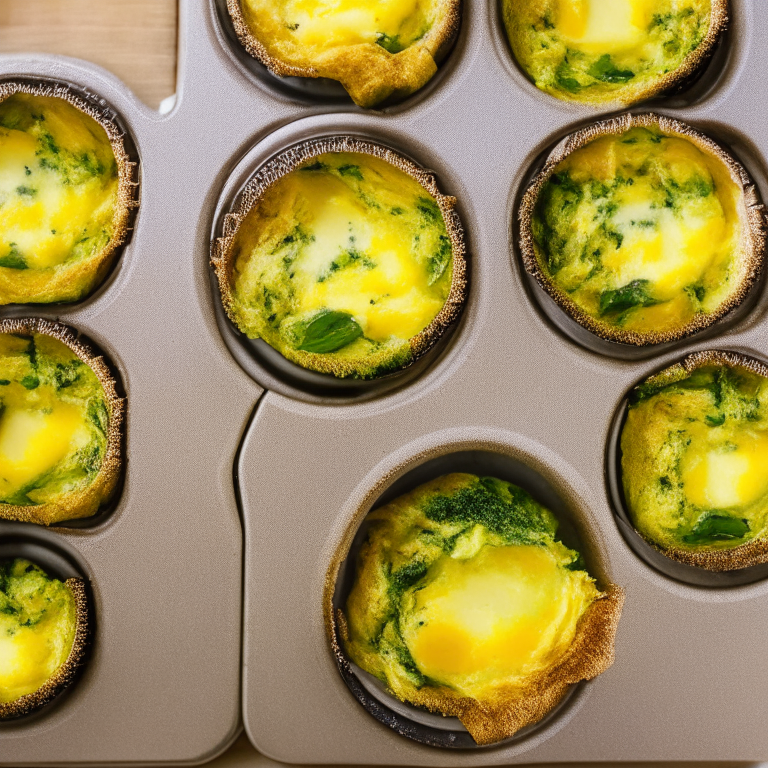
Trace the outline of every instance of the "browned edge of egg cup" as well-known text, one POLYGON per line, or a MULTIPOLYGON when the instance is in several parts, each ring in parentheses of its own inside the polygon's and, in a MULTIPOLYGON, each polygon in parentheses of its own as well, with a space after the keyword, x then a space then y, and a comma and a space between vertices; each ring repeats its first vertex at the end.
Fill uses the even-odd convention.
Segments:
MULTIPOLYGON (((546 671, 529 682, 521 696, 520 689, 514 689, 505 700, 503 693, 494 702, 483 702, 456 694, 449 687, 431 688, 419 703, 405 702, 408 706, 460 719, 478 746, 490 746, 513 737, 519 730, 539 722, 562 701, 572 686, 586 680, 592 680, 610 668, 615 660, 615 639, 625 600, 625 590, 610 580, 607 574, 601 573, 604 584, 602 595, 587 610, 578 623, 574 640, 564 656, 553 669, 546 671)), ((324 624, 334 662, 342 673, 356 675, 342 646, 347 632, 346 618, 342 610, 334 607, 334 595, 341 566, 348 557, 356 533, 381 494, 402 472, 401 466, 386 473, 365 496, 358 507, 331 559, 324 581, 322 601, 324 624)), ((440 455, 439 451, 429 449, 409 463, 410 467, 440 455)), ((498 450, 498 445, 477 445, 476 450, 498 450)))
POLYGON ((11 80, 0 82, 0 103, 15 94, 26 94, 36 96, 62 99, 97 122, 105 130, 114 155, 118 171, 118 198, 113 220, 114 232, 109 242, 102 250, 94 273, 96 277, 87 295, 98 289, 112 266, 115 254, 126 241, 131 227, 132 213, 139 205, 138 163, 130 161, 126 148, 125 135, 115 121, 115 112, 107 106, 100 107, 84 99, 70 86, 58 83, 17 81, 11 80))
MULTIPOLYGON (((689 53, 677 68, 636 89, 627 89, 627 96, 600 102, 585 102, 604 108, 613 106, 617 109, 627 108, 631 105, 667 94, 672 94, 685 89, 689 83, 696 81, 699 70, 705 66, 714 54, 716 46, 729 24, 729 0, 711 0, 710 22, 706 34, 696 48, 689 53)), ((578 104, 579 99, 568 99, 578 104)))
MULTIPOLYGON (((697 552, 681 549, 663 548, 636 529, 636 533, 658 552, 677 562, 715 572, 724 572, 745 569, 768 562, 768 538, 756 538, 731 549, 725 549, 697 552)), ((708 350, 690 354, 681 361, 644 380, 642 384, 654 381, 673 383, 692 374, 696 369, 712 365, 728 366, 734 368, 742 368, 768 379, 768 366, 752 357, 732 351, 708 350)), ((625 498, 624 505, 629 513, 628 505, 625 498)), ((628 517, 631 522, 633 517, 628 513, 628 517)))
MULTIPOLYGON (((227 7, 237 38, 248 53, 267 68, 276 77, 294 77, 317 78, 321 76, 315 67, 310 66, 302 67, 290 64, 270 54, 265 46, 253 33, 247 23, 242 9, 241 0, 226 0, 227 7)), ((462 0, 446 0, 447 5, 446 12, 441 15, 439 24, 428 32, 421 42, 425 41, 434 60, 438 65, 448 53, 460 29, 462 0)))

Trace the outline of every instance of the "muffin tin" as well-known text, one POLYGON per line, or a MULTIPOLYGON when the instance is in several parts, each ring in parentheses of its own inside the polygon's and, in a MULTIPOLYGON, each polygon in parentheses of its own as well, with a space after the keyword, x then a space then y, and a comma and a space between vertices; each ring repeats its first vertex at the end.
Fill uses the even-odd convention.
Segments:
MULTIPOLYGON (((89 63, 51 56, 0 56, 0 77, 47 78, 74 84, 104 99, 120 116, 134 141, 140 163, 141 201, 132 238, 106 286, 79 305, 4 309, 0 315, 57 318, 93 339, 119 370, 128 399, 126 483, 114 512, 89 527, 44 529, 1 523, 0 545, 19 541, 61 553, 90 580, 97 617, 90 661, 73 689, 35 718, 0 724, 0 765, 199 763, 228 747, 243 721, 248 736, 265 756, 288 763, 451 766, 583 761, 768 759, 765 717, 768 580, 739 585, 694 586, 649 565, 629 545, 609 496, 604 472, 612 423, 632 385, 691 351, 724 347, 760 357, 768 352, 768 300, 762 287, 746 317, 643 358, 623 359, 609 350, 591 351, 570 339, 533 299, 516 245, 519 198, 542 156, 564 136, 607 113, 549 98, 526 80, 509 55, 496 1, 466 0, 457 45, 430 84, 404 102, 379 112, 363 112, 322 84, 287 85, 249 63, 228 31, 220 0, 182 0, 179 103, 163 117, 145 107, 115 78, 89 63), (493 474, 500 465, 526 467, 519 480, 535 493, 553 493, 587 529, 589 553, 627 594, 613 668, 578 688, 564 707, 531 732, 500 746, 480 749, 435 748, 401 735, 366 712, 338 671, 324 623, 324 601, 335 585, 333 567, 345 554, 364 515, 388 489, 419 466, 449 466, 469 450, 473 471, 493 474), (471 279, 469 301, 455 332, 425 365, 390 388, 336 391, 299 384, 255 361, 228 333, 211 283, 210 246, 220 216, 256 168, 284 148, 303 140, 335 135, 367 137, 393 147, 435 173, 441 192, 456 196, 469 244, 471 279)), ((681 119, 725 144, 747 168, 768 200, 768 136, 762 99, 768 31, 759 0, 732 0, 732 28, 693 91, 638 107, 681 119)))

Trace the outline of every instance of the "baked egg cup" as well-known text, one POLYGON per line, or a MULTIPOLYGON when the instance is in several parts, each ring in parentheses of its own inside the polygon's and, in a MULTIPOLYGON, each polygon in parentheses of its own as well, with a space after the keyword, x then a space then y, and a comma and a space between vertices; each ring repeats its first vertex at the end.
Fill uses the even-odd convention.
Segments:
POLYGON ((227 0, 227 6, 237 37, 248 53, 278 77, 328 78, 340 82, 355 103, 367 109, 390 100, 401 100, 425 86, 436 73, 438 65, 449 52, 458 33, 461 17, 461 0, 429 0, 425 3, 408 0, 378 0, 365 4, 344 0, 334 4, 319 0, 279 3, 274 0, 227 0))
POLYGON ((502 0, 502 16, 512 53, 522 69, 539 89, 561 100, 620 108, 679 89, 695 78, 710 58, 728 23, 728 0, 502 0))
POLYGON ((430 351, 460 315, 469 289, 464 231, 455 209, 456 199, 440 193, 433 175, 392 150, 377 144, 344 136, 304 142, 275 156, 252 178, 223 222, 223 234, 212 243, 212 261, 225 311, 236 328, 250 339, 260 338, 297 366, 339 378, 373 379, 402 370, 430 351))
POLYGON ((10 81, 0 83, 0 200, 0 304, 74 303, 90 295, 104 281, 127 237, 133 209, 138 205, 138 186, 134 179, 137 165, 129 160, 124 135, 108 110, 89 103, 67 86, 10 81))
POLYGON ((358 553, 354 581, 343 608, 333 609, 333 584, 326 588, 326 618, 333 651, 340 665, 351 663, 380 680, 397 699, 418 709, 459 718, 477 745, 491 745, 510 738, 521 729, 540 721, 562 701, 573 684, 596 677, 613 664, 615 636, 625 592, 613 583, 600 590, 580 555, 557 538, 558 520, 521 488, 499 479, 456 473, 434 479, 368 514, 364 522, 365 536, 358 553))
POLYGON ((636 531, 653 547, 674 561, 716 572, 739 570, 768 562, 768 476, 764 470, 768 459, 768 367, 754 359, 734 352, 708 351, 694 353, 635 387, 630 394, 620 440, 620 466, 624 506, 636 531))
POLYGON ((560 141, 524 194, 519 208, 519 241, 524 268, 567 315, 596 336, 611 342, 641 347, 677 341, 708 328, 744 303, 762 273, 766 247, 766 214, 755 185, 744 167, 713 140, 678 121, 653 114, 627 114, 589 126, 560 141))
POLYGON ((72 682, 85 659, 91 621, 84 580, 72 577, 63 582, 47 576, 43 569, 24 559, 0 562, 0 656, 5 662, 0 669, 0 722, 30 714, 48 704, 72 682))
POLYGON ((7 319, 0 322, 0 519, 48 525, 93 516, 111 500, 117 489, 121 475, 125 409, 125 400, 117 392, 116 380, 105 361, 65 326, 42 319, 7 319))

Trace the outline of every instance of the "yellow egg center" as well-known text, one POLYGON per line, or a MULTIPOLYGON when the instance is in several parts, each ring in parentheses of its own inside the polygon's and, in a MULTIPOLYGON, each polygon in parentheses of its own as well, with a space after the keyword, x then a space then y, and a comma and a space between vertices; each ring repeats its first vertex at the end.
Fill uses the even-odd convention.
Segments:
POLYGON ((656 5, 656 0, 558 0, 556 23, 558 29, 572 46, 589 53, 615 53, 629 50, 643 42, 656 5))
POLYGON ((297 310, 303 312, 332 307, 349 312, 361 323, 367 337, 375 341, 384 341, 392 336, 409 340, 429 324, 442 307, 444 301, 430 294, 426 272, 414 261, 411 250, 411 237, 404 237, 396 217, 378 217, 374 220, 349 187, 340 184, 330 187, 327 180, 306 175, 296 180, 300 188, 296 191, 306 202, 313 214, 312 232, 315 239, 308 245, 295 283, 306 286, 299 295, 297 310), (317 273, 327 267, 329 254, 340 254, 348 247, 350 230, 354 232, 356 250, 366 254, 375 267, 362 266, 336 272, 321 282, 317 281, 317 273))
POLYGON ((66 655, 62 655, 52 642, 51 638, 41 633, 26 631, 22 628, 12 635, 0 633, 0 702, 8 702, 35 691, 43 685, 66 659, 66 655))
POLYGON ((407 341, 428 327, 442 309, 450 289, 451 246, 439 208, 422 186, 394 166, 363 154, 333 153, 318 158, 324 170, 299 169, 284 177, 272 187, 258 209, 254 209, 238 234, 240 255, 235 270, 235 292, 248 307, 263 303, 264 291, 287 297, 291 317, 308 317, 325 310, 348 313, 361 328, 367 342, 407 341), (438 253, 442 259, 439 273, 430 268, 438 253))
POLYGON ((8 497, 54 467, 79 446, 88 443, 89 433, 80 408, 60 402, 41 410, 36 410, 7 407, 0 419, 0 496, 8 497))
POLYGON ((3 266, 13 265, 14 260, 22 259, 26 269, 47 269, 63 263, 76 252, 88 255, 94 243, 105 244, 104 228, 110 228, 116 204, 118 183, 114 168, 114 157, 105 131, 92 119, 60 99, 17 95, 11 98, 19 102, 19 111, 38 113, 39 120, 32 128, 25 124, 23 128, 0 128, 0 258, 4 259, 3 266), (55 151, 44 150, 35 131, 41 131, 55 151))
POLYGON ((404 631, 404 638, 419 669, 428 677, 445 683, 469 695, 499 680, 512 684, 550 665, 573 638, 577 621, 596 590, 590 581, 584 590, 583 578, 564 568, 548 548, 532 546, 485 547, 472 559, 443 558, 434 566, 427 585, 415 593, 415 607, 404 631))
POLYGON ((0 594, 0 607, 9 608, 0 612, 0 704, 11 702, 36 691, 47 682, 66 661, 71 651, 76 633, 77 613, 74 596, 66 585, 31 571, 32 565, 26 561, 17 561, 0 594))
POLYGON ((706 509, 726 509, 748 505, 768 492, 768 435, 743 435, 736 443, 731 442, 713 448, 703 441, 695 441, 696 448, 687 452, 682 463, 682 477, 686 495, 693 504, 706 509))

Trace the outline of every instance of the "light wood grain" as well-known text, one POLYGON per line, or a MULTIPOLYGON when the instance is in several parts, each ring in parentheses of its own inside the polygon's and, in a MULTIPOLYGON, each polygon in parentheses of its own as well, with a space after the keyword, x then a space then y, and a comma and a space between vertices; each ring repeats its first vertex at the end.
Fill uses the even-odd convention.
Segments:
POLYGON ((109 70, 124 81, 144 103, 156 108, 162 100, 174 93, 176 88, 177 0, 0 0, 0 53, 40 52, 61 54, 89 60, 109 70))

